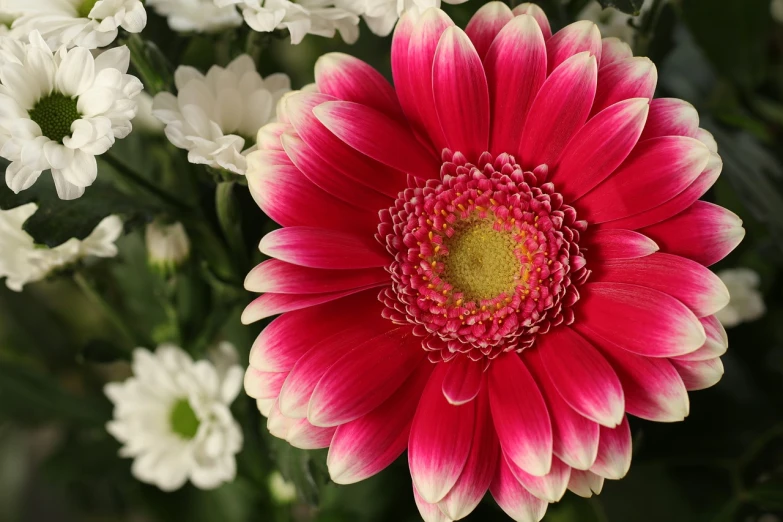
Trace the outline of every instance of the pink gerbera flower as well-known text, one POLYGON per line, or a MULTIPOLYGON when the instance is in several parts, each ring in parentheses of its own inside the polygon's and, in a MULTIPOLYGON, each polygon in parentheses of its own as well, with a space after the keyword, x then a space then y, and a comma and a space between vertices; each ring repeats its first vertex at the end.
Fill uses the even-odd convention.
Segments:
POLYGON ((417 504, 427 522, 461 519, 471 512, 489 488, 499 505, 516 521, 538 521, 567 488, 584 497, 600 492, 604 479, 620 479, 629 470, 632 440, 625 413, 656 421, 681 421, 688 413, 688 391, 708 387, 720 379, 727 337, 713 314, 729 301, 724 284, 706 268, 731 252, 745 234, 737 215, 698 199, 717 180, 722 164, 711 135, 700 128, 696 110, 678 99, 652 99, 657 79, 655 66, 615 38, 602 39, 595 24, 579 21, 552 35, 545 15, 536 5, 524 4, 513 10, 495 1, 481 8, 463 32, 439 9, 400 19, 391 48, 395 89, 367 64, 343 54, 327 54, 316 63, 316 88, 286 96, 280 103, 278 121, 261 130, 258 151, 248 156, 250 188, 260 207, 283 227, 264 236, 259 249, 271 257, 248 274, 247 289, 264 293, 245 310, 245 323, 282 313, 261 333, 253 347, 245 385, 267 417, 270 432, 302 448, 329 447, 328 466, 335 483, 350 484, 379 472, 407 450, 417 504))

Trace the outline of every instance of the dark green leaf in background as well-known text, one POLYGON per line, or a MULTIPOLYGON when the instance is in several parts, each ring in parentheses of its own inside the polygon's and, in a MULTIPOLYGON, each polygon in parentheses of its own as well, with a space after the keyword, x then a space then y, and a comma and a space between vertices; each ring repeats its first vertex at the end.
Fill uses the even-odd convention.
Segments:
POLYGON ((599 0, 599 2, 604 8, 613 7, 623 12, 634 15, 638 15, 640 13, 644 0, 599 0))

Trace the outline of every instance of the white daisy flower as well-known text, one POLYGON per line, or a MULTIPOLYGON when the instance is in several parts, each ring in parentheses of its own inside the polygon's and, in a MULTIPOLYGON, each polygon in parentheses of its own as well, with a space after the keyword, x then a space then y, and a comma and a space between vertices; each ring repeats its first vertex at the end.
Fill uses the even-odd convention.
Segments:
POLYGON ((762 317, 766 312, 766 307, 761 292, 759 291, 760 277, 756 272, 748 268, 742 268, 726 269, 716 273, 726 286, 730 295, 730 301, 727 306, 715 314, 719 321, 727 328, 734 327, 741 323, 753 321, 762 317))
POLYGON ((282 95, 290 90, 290 80, 285 74, 273 74, 264 79, 259 75, 250 56, 241 55, 224 68, 213 65, 205 76, 192 67, 180 66, 175 73, 175 82, 178 92, 177 96, 167 92, 156 94, 153 103, 153 114, 166 124, 165 134, 175 146, 189 151, 188 159, 191 163, 204 164, 217 168, 222 168, 238 174, 244 174, 246 169, 246 154, 255 149, 255 136, 262 126, 274 120, 274 107, 282 95))
POLYGON ((308 34, 332 38, 338 31, 345 42, 354 43, 359 37, 359 16, 364 12, 364 0, 299 0, 295 2, 287 0, 214 0, 218 6, 237 5, 247 24, 254 30, 260 32, 270 32, 276 29, 285 29, 289 31, 292 44, 298 44, 308 34))
POLYGON ((242 388, 243 372, 239 365, 234 365, 221 372, 208 360, 193 361, 187 353, 175 345, 163 344, 154 353, 142 348, 134 350, 132 366, 134 376, 123 382, 106 384, 105 393, 114 404, 114 419, 107 424, 107 431, 124 444, 119 456, 135 458, 131 472, 140 481, 153 484, 165 491, 172 491, 181 487, 188 480, 201 489, 211 489, 231 480, 236 476, 235 455, 241 450, 243 438, 240 426, 232 417, 230 406, 242 388))
POLYGON ((86 239, 80 240, 73 238, 54 248, 36 245, 32 237, 22 229, 25 222, 36 212, 38 207, 35 203, 29 203, 9 210, 0 210, 0 278, 5 277, 6 286, 13 291, 21 291, 26 284, 42 280, 54 271, 76 262, 88 256, 113 257, 117 255, 116 241, 122 233, 123 224, 118 216, 110 216, 104 219, 86 239))
POLYGON ((96 156, 104 153, 112 146, 116 138, 123 138, 131 132, 131 119, 136 115, 136 102, 133 98, 142 90, 142 84, 138 79, 126 73, 129 63, 129 50, 123 46, 106 51, 94 58, 89 50, 80 47, 67 50, 63 47, 53 54, 37 32, 32 32, 29 45, 6 37, 0 37, 0 155, 11 162, 6 171, 6 184, 16 193, 31 187, 44 170, 51 169, 58 195, 63 199, 75 199, 82 195, 86 187, 93 183, 97 174, 96 156))
POLYGON ((131 33, 139 33, 145 26, 148 17, 141 0, 5 0, 9 12, 22 13, 12 24, 12 32, 19 37, 24 37, 34 31, 38 31, 52 50, 64 45, 69 48, 77 46, 92 49, 104 47, 112 43, 116 39, 119 26, 131 33))
MULTIPOLYGON (((437 8, 441 8, 441 0, 365 0, 364 10, 362 11, 363 17, 369 28, 374 34, 381 36, 386 36, 390 34, 400 16, 405 12, 410 11, 420 13, 431 7, 437 8)), ((463 3, 468 0, 442 0, 449 4, 458 4, 463 3)))
POLYGON ((178 222, 168 225, 158 221, 154 221, 146 226, 145 238, 149 261, 152 266, 164 273, 170 272, 187 260, 190 252, 190 242, 183 225, 178 222))
POLYGON ((175 31, 186 32, 192 31, 197 32, 211 32, 220 31, 227 28, 239 26, 242 22, 242 18, 232 5, 220 7, 211 0, 147 0, 147 6, 152 8, 160 15, 166 17, 170 28, 175 31))

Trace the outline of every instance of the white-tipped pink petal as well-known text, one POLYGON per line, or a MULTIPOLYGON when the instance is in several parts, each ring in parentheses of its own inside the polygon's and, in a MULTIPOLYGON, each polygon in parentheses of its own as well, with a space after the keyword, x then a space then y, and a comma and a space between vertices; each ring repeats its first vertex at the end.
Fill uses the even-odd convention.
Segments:
POLYGON ((382 404, 388 397, 395 393, 421 362, 425 355, 419 339, 410 334, 408 330, 401 328, 384 333, 359 345, 334 362, 327 370, 316 386, 310 399, 308 411, 308 419, 313 425, 326 427, 340 425, 363 416, 382 404))
POLYGON ((647 139, 664 136, 684 136, 697 138, 699 129, 699 115, 695 108, 688 102, 673 98, 656 98, 650 102, 650 113, 641 139, 647 139))
POLYGON ((266 255, 291 263, 312 268, 341 269, 380 267, 386 266, 390 259, 389 254, 373 239, 349 233, 312 227, 287 227, 269 232, 261 241, 259 248, 266 255))
POLYGON ((541 336, 537 343, 539 352, 544 366, 549 377, 562 397, 576 412, 597 423, 611 427, 617 426, 622 420, 625 412, 623 390, 619 379, 610 365, 589 341, 570 328, 562 327, 541 336))
POLYGON ((408 49, 415 24, 414 16, 410 11, 406 11, 400 18, 396 25, 393 35, 391 47, 391 67, 395 93, 406 117, 419 134, 423 133, 418 115, 418 111, 413 93, 412 78, 409 69, 408 49))
POLYGON ((697 201, 692 206, 674 217, 640 230, 644 234, 656 241, 663 251, 691 259, 707 267, 722 259, 740 243, 745 234, 741 219, 734 213, 722 207, 703 201, 697 201))
POLYGON ((486 76, 480 58, 467 35, 456 26, 451 26, 443 33, 436 49, 433 67, 432 87, 436 111, 448 148, 464 153, 470 161, 476 161, 481 153, 488 150, 489 132, 489 96, 486 76))
POLYGON ((402 112, 393 88, 385 78, 375 69, 367 63, 352 56, 342 53, 327 53, 318 58, 315 64, 315 81, 319 91, 323 93, 345 101, 356 102, 380 111, 391 117, 402 118, 402 112))
POLYGON ((589 498, 596 494, 600 494, 603 488, 604 478, 589 471, 585 471, 572 469, 569 480, 568 489, 577 495, 585 498, 589 498))
POLYGON ((487 388, 485 384, 476 400, 476 418, 471 450, 462 473, 453 488, 438 504, 441 510, 450 518, 454 520, 459 520, 471 513, 483 498, 494 478, 500 452, 499 446, 492 422, 487 388))
POLYGON ((442 500, 455 485, 467 462, 473 436, 476 405, 475 401, 459 406, 449 404, 443 395, 442 388, 446 370, 442 365, 437 365, 423 393, 412 424, 408 452, 408 461, 413 481, 417 490, 428 503, 436 503, 442 500))
POLYGON ((545 80, 528 113, 519 147, 522 162, 525 167, 533 168, 542 164, 554 164, 570 140, 586 122, 595 95, 597 72, 596 59, 586 51, 573 56, 564 62, 545 80))
POLYGON ((594 341, 596 336, 606 339, 631 352, 654 357, 669 357, 692 352, 699 348, 707 338, 704 329, 693 312, 677 299, 657 290, 623 283, 593 282, 582 286, 578 312, 580 319, 574 326, 582 333, 588 330, 593 334, 587 336, 594 341))
POLYGON ((440 509, 437 503, 430 503, 425 500, 418 491, 414 483, 413 489, 414 491, 414 498, 420 514, 424 522, 454 522, 446 516, 440 509))
POLYGON ((447 370, 443 383, 443 392, 445 397, 451 404, 458 405, 469 402, 477 396, 481 388, 485 366, 481 361, 474 361, 464 355, 458 355, 453 359, 445 363, 447 370))
POLYGON ((329 449, 327 464, 332 481, 339 484, 353 484, 374 475, 384 469, 400 456, 407 448, 411 424, 422 392, 434 366, 430 364, 421 364, 400 388, 398 392, 389 397, 386 401, 373 411, 362 417, 338 427, 329 449))
POLYGON ((581 20, 568 25, 556 33, 546 41, 548 70, 550 74, 561 64, 573 56, 583 52, 589 52, 591 56, 595 56, 598 63, 600 63, 602 50, 602 44, 600 31, 594 22, 586 20, 581 20))
POLYGON ((336 429, 337 428, 329 428, 317 427, 311 424, 305 419, 300 419, 288 427, 285 439, 293 446, 300 449, 311 450, 325 448, 329 447, 336 429))
POLYGON ((672 364, 682 378, 685 386, 688 390, 694 391, 708 388, 718 383, 724 374, 724 368, 720 358, 698 361, 687 361, 675 359, 671 361, 672 364))
POLYGON ((398 170, 426 179, 439 169, 439 164, 434 156, 421 146, 409 129, 399 122, 372 108, 352 102, 337 101, 322 103, 313 109, 314 114, 323 125, 349 146, 369 157, 398 170))
POLYGON ((532 475, 541 476, 548 474, 551 467, 553 442, 550 416, 538 386, 527 368, 518 354, 513 352, 497 357, 490 366, 489 375, 489 389, 493 420, 504 454, 518 466, 532 475))
POLYGON ((244 287, 249 291, 262 293, 269 292, 285 294, 302 294, 334 292, 388 282, 388 275, 382 268, 376 268, 353 270, 331 270, 315 269, 292 264, 275 259, 270 259, 261 263, 251 270, 245 280, 244 287))
POLYGON ((602 68, 599 76, 592 114, 596 114, 602 110, 620 101, 635 98, 645 98, 649 100, 653 97, 658 78, 656 66, 648 57, 636 57, 618 62, 610 66, 602 68))
POLYGON ((539 522, 544 516, 548 506, 547 502, 534 496, 523 487, 512 473, 505 458, 500 457, 496 473, 490 488, 493 497, 504 512, 516 522, 539 522))
POLYGON ((655 289, 676 297, 693 311, 697 317, 709 316, 724 308, 729 302, 729 291, 719 277, 699 263, 682 257, 664 253, 657 253, 647 257, 619 262, 609 262, 601 268, 598 279, 602 281, 633 284, 655 289))
POLYGON ((504 27, 490 47, 484 61, 489 90, 491 111, 491 129, 490 150, 495 154, 517 150, 528 112, 533 102, 546 78, 546 50, 544 38, 538 25, 532 17, 526 15, 518 16, 504 27))
POLYGON ((494 39, 505 25, 512 20, 514 16, 509 8, 505 3, 497 1, 493 1, 485 4, 474 14, 465 29, 465 32, 473 44, 480 58, 483 60, 494 39))
POLYGON ((536 4, 529 2, 525 2, 513 8, 512 12, 516 17, 525 14, 531 16, 538 24, 545 39, 551 38, 552 32, 548 19, 543 9, 536 4))
POLYGON ((543 477, 539 477, 531 475, 515 465, 511 460, 507 459, 506 464, 523 487, 536 497, 551 503, 558 502, 565 493, 569 482, 571 468, 559 459, 553 457, 552 467, 549 473, 543 477))
POLYGON ((642 98, 621 101, 600 112, 578 131, 565 148, 550 179, 560 188, 562 194, 572 200, 579 198, 611 175, 625 160, 634 148, 644 127, 649 107, 648 100, 642 98))
POLYGON ((614 480, 618 480, 624 477, 630 469, 632 454, 632 442, 630 428, 626 417, 617 428, 601 427, 598 454, 596 461, 590 469, 590 471, 602 477, 614 480))
POLYGON ((587 235, 585 240, 591 254, 604 261, 633 259, 648 256, 660 250, 656 243, 642 234, 634 231, 621 229, 598 229, 587 235))
POLYGON ((618 38, 613 37, 602 38, 602 48, 600 68, 602 69, 619 61, 625 60, 633 57, 633 53, 629 45, 618 38))
POLYGON ((682 356, 678 356, 676 359, 684 361, 700 361, 717 358, 725 354, 728 348, 728 338, 725 329, 714 314, 709 316, 700 318, 700 321, 704 327, 707 335, 707 339, 702 347, 691 353, 682 356))
POLYGON ((653 208, 670 200, 683 191, 695 181, 704 170, 710 159, 710 151, 700 141, 687 137, 662 137, 641 142, 617 170, 586 195, 580 198, 577 205, 581 217, 592 223, 600 223, 615 220, 653 208))
POLYGON ((242 324, 251 324, 265 318, 284 313, 314 306, 336 300, 351 294, 356 293, 371 287, 379 286, 385 283, 375 283, 363 288, 356 288, 335 292, 315 294, 287 294, 267 293, 253 300, 243 311, 241 317, 242 324))
POLYGON ((250 397, 258 399, 266 399, 277 398, 283 383, 288 376, 288 372, 265 372, 249 367, 246 372, 244 378, 244 387, 245 391, 250 397))

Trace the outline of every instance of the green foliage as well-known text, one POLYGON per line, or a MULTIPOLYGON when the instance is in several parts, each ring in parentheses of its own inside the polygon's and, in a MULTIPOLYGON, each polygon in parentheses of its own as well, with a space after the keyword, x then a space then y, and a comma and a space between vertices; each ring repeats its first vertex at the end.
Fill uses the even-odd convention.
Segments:
POLYGON ((643 4, 645 0, 598 0, 603 7, 613 7, 623 12, 634 15, 639 15, 643 4))

